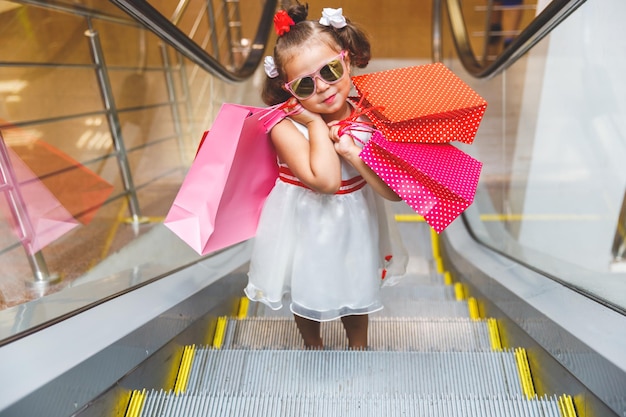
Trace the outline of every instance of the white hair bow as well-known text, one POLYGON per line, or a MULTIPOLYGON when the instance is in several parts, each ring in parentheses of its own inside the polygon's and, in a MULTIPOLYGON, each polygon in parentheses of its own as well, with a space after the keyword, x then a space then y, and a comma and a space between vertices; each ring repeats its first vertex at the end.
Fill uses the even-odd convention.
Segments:
POLYGON ((319 23, 325 26, 332 26, 339 29, 345 27, 347 24, 346 20, 342 13, 342 8, 335 9, 331 8, 323 8, 322 12, 322 16, 319 21, 319 23))
POLYGON ((273 56, 266 56, 264 60, 264 69, 267 76, 271 78, 275 78, 279 76, 278 70, 275 64, 273 56))

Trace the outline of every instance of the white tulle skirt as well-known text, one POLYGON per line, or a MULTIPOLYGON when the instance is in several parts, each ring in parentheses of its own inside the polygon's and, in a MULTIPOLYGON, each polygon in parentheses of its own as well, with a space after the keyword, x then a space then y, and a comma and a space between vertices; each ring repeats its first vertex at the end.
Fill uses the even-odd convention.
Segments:
POLYGON ((399 234, 390 228, 395 226, 385 208, 384 201, 368 186, 348 194, 330 195, 317 193, 303 187, 278 180, 265 203, 254 243, 249 273, 249 281, 244 293, 252 300, 262 302, 277 311, 287 303, 294 314, 317 321, 327 321, 348 315, 372 313, 382 308, 379 292, 383 282, 393 283, 398 275, 403 275, 407 257, 400 242, 390 242, 394 235, 399 241, 399 234), (391 265, 385 258, 393 254, 391 265), (384 282, 382 278, 384 268, 387 272, 384 282))

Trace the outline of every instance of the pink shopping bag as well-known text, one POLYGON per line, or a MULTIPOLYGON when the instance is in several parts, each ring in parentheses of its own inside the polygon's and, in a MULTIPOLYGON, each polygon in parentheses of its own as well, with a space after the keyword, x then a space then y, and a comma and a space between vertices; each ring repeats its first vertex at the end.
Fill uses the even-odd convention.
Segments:
POLYGON ((375 131, 370 140, 364 147, 360 155, 361 159, 411 207, 425 218, 426 222, 439 234, 472 203, 479 179, 482 163, 453 146, 448 144, 406 143, 387 141, 379 131, 375 131))
POLYGON ((374 107, 369 115, 377 129, 390 141, 428 143, 447 143, 453 140, 472 144, 487 106, 487 102, 455 74, 441 63, 429 64, 388 70, 355 76, 352 80, 359 94, 363 98, 366 107, 374 107))
POLYGON ((204 255, 251 238, 255 235, 262 207, 278 176, 276 154, 267 133, 271 127, 286 115, 281 108, 261 108, 225 103, 218 113, 210 130, 204 135, 200 148, 166 217, 164 224, 199 254, 204 255))
POLYGON ((0 210, 6 218, 16 236, 22 243, 28 253, 32 255, 38 252, 48 245, 79 225, 78 221, 70 213, 17 155, 14 151, 6 147, 0 134, 0 191, 0 210))

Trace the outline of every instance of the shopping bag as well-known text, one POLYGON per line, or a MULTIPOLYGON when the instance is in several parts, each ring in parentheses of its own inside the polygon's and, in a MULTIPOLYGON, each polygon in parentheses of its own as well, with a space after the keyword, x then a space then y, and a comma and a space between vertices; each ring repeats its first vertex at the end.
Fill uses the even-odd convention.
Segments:
POLYGON ((38 252, 51 243, 79 225, 78 221, 70 213, 17 155, 13 150, 5 146, 4 142, 0 135, 0 191, 0 210, 11 226, 13 233, 22 243, 27 252, 32 255, 38 252))
POLYGON ((472 144, 487 106, 487 102, 450 70, 441 63, 423 65, 394 69, 356 76, 352 78, 354 84, 366 107, 373 108, 369 115, 374 124, 388 140, 402 142, 437 143, 446 143, 456 141, 472 144))
POLYGON ((482 163, 450 144, 406 143, 387 141, 379 131, 375 131, 360 153, 361 159, 415 211, 423 216, 427 223, 439 234, 472 203, 479 179, 482 163))
POLYGON ((112 192, 114 187, 100 176, 59 149, 41 140, 36 140, 25 146, 12 146, 11 148, 34 173, 68 211, 83 224, 89 224, 95 217, 99 208, 104 204, 112 192))
POLYGON ((203 137, 202 144, 163 223, 199 254, 203 255, 246 240, 255 235, 262 207, 278 176, 277 157, 268 135, 268 130, 284 116, 282 110, 261 108, 225 103, 220 109, 211 128, 203 137), (265 119, 273 119, 268 124, 265 119))

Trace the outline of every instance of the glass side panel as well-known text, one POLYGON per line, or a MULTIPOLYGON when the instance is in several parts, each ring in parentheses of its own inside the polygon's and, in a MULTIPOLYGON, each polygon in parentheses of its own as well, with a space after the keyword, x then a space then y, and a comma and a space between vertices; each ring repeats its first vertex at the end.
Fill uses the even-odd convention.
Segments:
POLYGON ((163 68, 162 49, 163 42, 155 35, 151 31, 141 28, 129 25, 124 25, 96 18, 93 22, 93 29, 98 32, 100 38, 100 42, 105 53, 105 59, 106 65, 113 68, 118 67, 134 68, 136 71, 140 72, 148 68, 163 68))
POLYGON ((151 143, 147 146, 135 150, 131 150, 128 154, 129 163, 133 172, 136 186, 140 187, 169 174, 174 171, 183 172, 180 168, 182 163, 179 152, 178 144, 176 139, 163 140, 165 141, 151 143))
MULTIPOLYGON (((91 161, 99 161, 104 167, 107 159, 115 157, 113 144, 110 132, 106 123, 106 118, 102 115, 84 117, 78 117, 51 123, 41 123, 31 126, 12 128, 3 128, 2 132, 6 143, 41 176, 49 176, 69 166, 91 161), (56 161, 66 160, 66 164, 59 162, 52 162, 51 157, 56 161)), ((116 174, 100 168, 97 175, 103 175, 109 179, 114 178, 116 174)))
MULTIPOLYGON (((626 13, 626 4, 613 0, 609 6, 587 1, 525 57, 499 76, 489 80, 465 80, 488 100, 489 106, 474 145, 462 147, 484 163, 479 189, 475 201, 466 216, 474 233, 487 244, 591 295, 626 311, 626 265, 616 252, 616 242, 624 241, 624 215, 620 215, 626 187, 626 127, 623 116, 626 110, 626 83, 623 76, 626 66, 623 54, 615 53, 625 42, 623 24, 607 25, 619 12, 626 13)), ((447 63, 458 70, 460 66, 452 60, 447 63)))
MULTIPOLYGON (((199 260, 201 256, 163 224, 164 220, 192 162, 201 139, 223 102, 259 104, 259 82, 263 69, 247 83, 227 83, 219 81, 176 52, 150 31, 141 29, 109 1, 36 0, 26 5, 0 1, 0 106, 0 132, 14 157, 1 168, 20 175, 0 192, 0 344, 13 335, 75 311, 199 260)), ((248 28, 237 26, 243 20, 238 2, 215 2, 191 1, 189 11, 199 11, 205 3, 213 6, 215 27, 209 26, 210 16, 184 18, 195 39, 208 43, 222 61, 231 66, 247 53, 242 37, 255 35, 262 1, 244 5, 248 28)), ((163 1, 173 13, 176 3, 163 1)))
MULTIPOLYGON (((11 47, 0 47, 0 62, 24 62, 47 63, 80 64, 91 64, 91 59, 88 47, 88 41, 84 34, 87 26, 84 18, 43 8, 27 6, 9 2, 1 2, 7 4, 0 16, 0 37, 5 45, 9 38, 11 47), (49 36, 51 32, 56 32, 54 37, 49 36), (64 29, 59 31, 60 26, 64 29), (12 3, 16 7, 11 7, 12 3)), ((19 70, 19 74, 29 74, 31 78, 47 75, 51 71, 40 68, 34 68, 29 71, 19 70)))
POLYGON ((8 98, 0 109, 0 119, 16 124, 40 119, 59 118, 69 117, 73 115, 99 112, 102 108, 102 100, 93 68, 81 68, 62 66, 50 68, 23 66, 0 67, 0 85, 6 86, 10 93, 8 98), (51 92, 50 86, 55 86, 51 92))
MULTIPOLYGON (((0 14, 0 26, 3 38, 20 45, 19 65, 0 58, 0 132, 14 157, 7 168, 20 176, 10 190, 19 193, 22 201, 19 212, 11 211, 7 193, 0 194, 0 307, 10 319, 21 305, 45 300, 48 296, 85 283, 95 284, 93 293, 79 300, 65 300, 51 310, 60 315, 110 295, 98 282, 119 274, 131 274, 136 284, 196 260, 200 257, 162 223, 193 159, 203 131, 208 129, 221 100, 242 97, 237 91, 250 88, 242 85, 225 87, 147 32, 107 17, 93 16, 92 21, 103 50, 96 51, 83 32, 88 26, 85 16, 34 6, 18 6, 0 14), (65 58, 48 66, 54 56, 41 45, 42 38, 66 44, 57 52, 65 58), (104 58, 109 91, 97 75, 92 56, 101 51, 104 58), (34 34, 28 35, 17 23, 16 12, 37 17, 31 26, 34 34), (141 249, 143 239, 156 239, 169 254, 156 254, 141 249), (82 28, 70 38, 65 37, 69 26, 82 28)), ((39 313, 36 320, 23 319, 17 327, 0 319, 0 339, 53 317, 39 313)))

